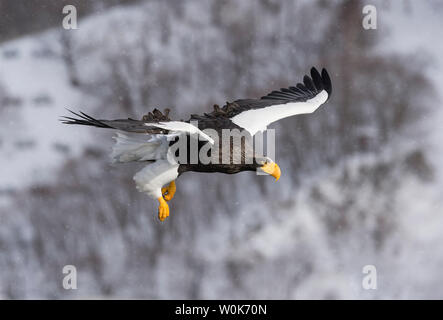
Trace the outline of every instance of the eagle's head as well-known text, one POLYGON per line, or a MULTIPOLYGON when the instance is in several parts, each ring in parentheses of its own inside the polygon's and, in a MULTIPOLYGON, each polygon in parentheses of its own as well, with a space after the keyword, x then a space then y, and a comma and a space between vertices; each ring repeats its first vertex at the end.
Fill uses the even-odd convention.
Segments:
POLYGON ((281 173, 281 171, 278 165, 271 159, 267 157, 264 158, 257 161, 259 165, 258 168, 259 169, 264 172, 272 176, 277 180, 275 181, 279 180, 281 173))

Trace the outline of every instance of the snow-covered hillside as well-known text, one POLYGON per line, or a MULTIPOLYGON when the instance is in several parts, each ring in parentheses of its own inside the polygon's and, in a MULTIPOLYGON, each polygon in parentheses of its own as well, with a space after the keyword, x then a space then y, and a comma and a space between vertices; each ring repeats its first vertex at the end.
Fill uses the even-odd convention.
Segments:
MULTIPOLYGON (((428 153, 432 162, 436 169, 437 183, 443 183, 443 146, 442 141, 443 115, 443 71, 443 42, 439 40, 442 34, 441 29, 442 27, 441 16, 443 9, 442 3, 438 1, 430 1, 430 4, 424 6, 418 3, 410 1, 406 9, 399 3, 390 3, 390 9, 385 12, 381 12, 382 18, 391 28, 391 35, 385 39, 382 49, 391 52, 400 52, 411 55, 422 56, 423 60, 427 63, 427 67, 424 71, 432 81, 434 85, 439 99, 433 103, 433 112, 424 119, 430 139, 424 142, 418 141, 428 146, 428 153)), ((443 185, 439 187, 442 189, 443 185)))
POLYGON ((3 97, 0 133, 1 141, 0 178, 0 190, 21 188, 37 181, 51 181, 51 171, 72 155, 78 155, 82 147, 81 141, 87 139, 88 132, 82 131, 67 133, 66 128, 58 123, 58 116, 67 112, 64 108, 70 105, 81 105, 80 94, 70 84, 66 75, 66 70, 60 55, 59 34, 51 31, 32 37, 26 37, 5 43, 0 46, 0 85, 5 93, 3 97))
POLYGON ((286 0, 278 4, 268 0, 257 4, 189 1, 183 4, 154 1, 104 10, 79 21, 79 29, 65 33, 60 27, 0 44, 0 298, 77 298, 81 297, 142 298, 361 298, 443 298, 440 268, 443 259, 439 245, 443 240, 443 148, 441 144, 443 75, 441 7, 436 1, 432 5, 415 2, 377 5, 379 17, 378 31, 361 31, 348 26, 349 20, 333 20, 356 12, 359 27, 361 9, 335 2, 286 0), (59 124, 58 117, 67 113, 65 107, 105 117, 138 117, 155 107, 170 107, 174 118, 186 118, 190 112, 204 112, 214 103, 262 94, 298 80, 313 65, 326 65, 333 75, 334 95, 330 102, 312 116, 286 120, 277 125, 278 155, 283 174, 278 184, 246 173, 234 176, 189 174, 180 177, 170 219, 161 225, 155 218, 156 204, 135 190, 132 179, 134 166, 110 166, 107 153, 112 145, 111 132, 59 124), (79 271, 79 289, 72 293, 61 288, 61 269, 66 264, 75 264, 79 271), (361 285, 363 265, 377 266, 378 290, 364 290, 361 285), (386 112, 401 104, 416 112, 422 102, 434 108, 399 124, 402 114, 386 112), (380 32, 381 42, 367 49, 372 40, 358 42, 370 32, 380 32), (422 77, 430 80, 441 100, 420 87, 428 88, 422 77), (360 71, 350 81, 344 71, 348 69, 360 71), (66 64, 66 44, 75 64, 66 64), (429 93, 416 97, 401 93, 398 88, 419 94, 429 93), (405 77, 391 81, 390 74, 405 77), (345 42, 357 38, 358 46, 345 42), (389 61, 398 63, 390 69, 389 61), (345 30, 357 30, 355 35, 345 30))

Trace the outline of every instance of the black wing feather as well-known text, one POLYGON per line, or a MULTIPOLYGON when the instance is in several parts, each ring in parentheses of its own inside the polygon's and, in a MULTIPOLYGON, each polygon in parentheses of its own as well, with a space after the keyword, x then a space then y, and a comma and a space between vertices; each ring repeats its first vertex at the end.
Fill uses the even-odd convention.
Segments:
MULTIPOLYGON (((228 103, 222 108, 214 108, 214 112, 206 114, 207 116, 212 118, 217 117, 231 118, 244 111, 252 109, 256 109, 278 104, 283 104, 291 102, 303 102, 313 98, 324 89, 328 94, 328 98, 330 97, 332 89, 331 81, 327 72, 326 69, 322 69, 321 75, 316 68, 312 67, 310 71, 311 77, 307 75, 303 77, 303 83, 299 83, 288 88, 283 88, 278 91, 273 91, 267 95, 262 97, 259 99, 243 99, 237 100, 232 103, 228 103)), ((203 117, 201 116, 194 115, 191 119, 203 117)))
POLYGON ((258 100, 257 101, 269 99, 280 100, 283 98, 287 98, 292 100, 286 102, 294 102, 305 101, 312 98, 323 90, 327 91, 327 92, 330 97, 332 89, 331 81, 327 72, 326 69, 322 69, 322 73, 320 74, 317 69, 313 67, 311 70, 311 77, 305 75, 303 79, 303 83, 299 83, 294 86, 287 88, 283 88, 279 91, 274 91, 258 100))
POLYGON ((312 92, 315 92, 316 90, 316 89, 312 80, 309 76, 305 75, 303 79, 304 84, 307 89, 312 92))
POLYGON ((317 70, 318 69, 312 68, 311 71, 311 76, 314 83, 315 88, 316 88, 319 90, 323 90, 323 80, 320 74, 317 70))
MULTIPOLYGON (((313 98, 324 89, 328 94, 328 98, 330 97, 332 90, 331 80, 326 69, 322 68, 321 75, 314 66, 310 71, 311 77, 305 75, 302 82, 288 88, 283 88, 278 91, 273 91, 267 95, 257 99, 242 99, 226 104, 223 108, 215 107, 213 112, 207 113, 203 116, 197 115, 191 115, 190 120, 221 119, 231 118, 247 110, 262 108, 273 105, 294 102, 303 102, 313 98)), ((62 117, 61 122, 68 124, 73 124, 93 126, 103 128, 109 128, 131 132, 146 133, 168 133, 168 130, 146 125, 146 124, 161 121, 169 121, 167 114, 163 115, 158 110, 154 110, 153 113, 143 117, 143 120, 126 119, 106 120, 102 120, 96 119, 82 112, 78 113, 68 110, 78 118, 68 117, 62 117)))
POLYGON ((323 68, 321 75, 322 77, 322 81, 324 89, 324 91, 325 89, 330 97, 332 90, 332 85, 331 80, 327 71, 323 68))
POLYGON ((305 85, 301 83, 299 83, 295 86, 303 92, 310 94, 311 92, 307 89, 305 85))
POLYGON ((66 109, 78 118, 69 117, 65 116, 61 117, 60 121, 65 124, 69 124, 82 125, 92 126, 102 128, 107 128, 125 131, 130 132, 140 133, 161 134, 167 133, 170 131, 152 126, 147 126, 146 121, 130 119, 100 120, 92 117, 82 112, 78 113, 72 111, 68 109, 66 109))

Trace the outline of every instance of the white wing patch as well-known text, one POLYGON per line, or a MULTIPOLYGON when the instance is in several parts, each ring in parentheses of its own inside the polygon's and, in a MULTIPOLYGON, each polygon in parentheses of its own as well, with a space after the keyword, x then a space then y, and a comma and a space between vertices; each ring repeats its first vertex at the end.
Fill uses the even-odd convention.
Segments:
POLYGON ((197 134, 212 144, 214 144, 214 140, 195 126, 191 124, 186 122, 176 121, 168 121, 170 122, 148 123, 144 125, 149 126, 153 126, 168 130, 175 132, 184 132, 192 134, 197 134))
POLYGON ((304 102, 293 102, 256 109, 247 110, 235 116, 231 120, 232 122, 248 131, 252 136, 258 132, 258 131, 265 131, 268 125, 274 122, 287 117, 299 114, 305 114, 314 112, 318 107, 327 101, 328 97, 328 93, 324 90, 323 90, 315 96, 315 97, 304 102))

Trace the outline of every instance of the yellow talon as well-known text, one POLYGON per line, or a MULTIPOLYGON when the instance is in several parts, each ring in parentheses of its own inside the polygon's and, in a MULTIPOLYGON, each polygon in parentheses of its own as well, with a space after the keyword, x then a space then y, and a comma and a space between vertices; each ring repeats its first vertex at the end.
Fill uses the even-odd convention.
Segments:
POLYGON ((169 185, 166 187, 162 188, 162 193, 163 197, 166 201, 170 201, 174 196, 176 191, 176 186, 175 181, 171 181, 169 185))
POLYGON ((157 200, 159 201, 158 216, 160 221, 164 221, 169 215, 169 207, 167 203, 163 197, 159 197, 157 200))

